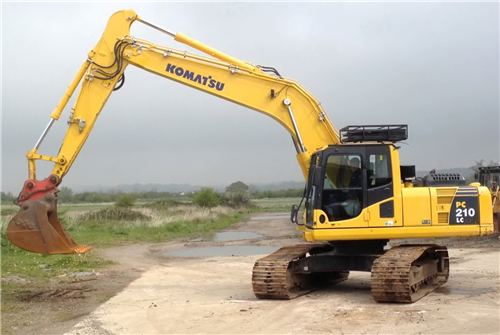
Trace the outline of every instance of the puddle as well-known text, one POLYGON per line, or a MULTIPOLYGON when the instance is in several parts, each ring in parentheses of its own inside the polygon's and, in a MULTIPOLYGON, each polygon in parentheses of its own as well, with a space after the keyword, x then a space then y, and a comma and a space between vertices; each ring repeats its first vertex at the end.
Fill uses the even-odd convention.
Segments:
POLYGON ((219 232, 221 233, 216 233, 208 236, 205 240, 209 241, 218 242, 234 241, 239 240, 245 240, 261 238, 264 236, 259 234, 250 232, 219 232))
POLYGON ((164 252, 162 256, 187 257, 214 257, 237 256, 259 255, 262 254, 270 254, 274 252, 279 249, 278 247, 266 246, 220 246, 216 247, 204 247, 164 252))
POLYGON ((476 295, 484 294, 489 293, 494 291, 493 289, 489 288, 468 289, 457 289, 446 287, 442 287, 438 289, 433 292, 444 294, 446 295, 453 294, 476 295))

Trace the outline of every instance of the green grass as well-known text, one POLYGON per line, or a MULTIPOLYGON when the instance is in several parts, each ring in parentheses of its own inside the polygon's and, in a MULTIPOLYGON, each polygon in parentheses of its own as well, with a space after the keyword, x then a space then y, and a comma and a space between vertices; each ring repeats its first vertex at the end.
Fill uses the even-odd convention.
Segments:
MULTIPOLYGON (((232 209, 216 210, 201 209, 193 205, 180 204, 173 202, 157 202, 136 206, 136 210, 142 210, 138 219, 118 213, 117 219, 110 217, 108 213, 114 213, 113 204, 72 204, 59 206, 60 220, 78 244, 99 248, 143 242, 164 242, 179 238, 201 234, 222 229, 242 220, 244 216, 250 213, 265 212, 289 211, 292 204, 298 203, 301 199, 287 198, 281 199, 264 199, 254 200, 257 206, 247 210, 236 210, 232 209)), ((43 255, 27 252, 12 245, 6 236, 5 229, 12 216, 17 212, 17 206, 15 212, 9 208, 2 213, 1 254, 2 277, 17 276, 32 281, 42 281, 59 275, 83 271, 91 271, 110 264, 110 262, 99 257, 95 251, 91 251, 85 254, 69 255, 43 255)), ((23 284, 13 283, 14 286, 23 284)))
POLYGON ((177 238, 200 234, 225 228, 237 222, 241 221, 243 215, 239 214, 228 215, 214 221, 210 220, 187 222, 180 221, 163 224, 159 226, 151 226, 146 222, 107 221, 89 220, 82 224, 74 225, 69 229, 70 233, 78 243, 98 247, 106 247, 130 243, 147 242, 165 242, 177 238))
MULTIPOLYGON (((301 198, 264 198, 262 199, 256 199, 252 200, 256 207, 251 212, 290 212, 293 204, 297 205, 301 202, 301 198)), ((302 210, 304 205, 303 203, 301 208, 302 210)))
MULTIPOLYGON (((195 206, 183 205, 176 206, 170 203, 144 209, 151 217, 140 212, 133 212, 129 209, 119 209, 113 208, 109 205, 61 206, 63 211, 59 211, 60 220, 79 245, 87 245, 97 248, 143 242, 165 242, 177 238, 200 234, 225 228, 243 219, 243 214, 234 210, 211 210, 201 209, 195 206), (74 216, 71 212, 84 213, 74 216)), ((44 255, 27 252, 11 244, 6 235, 5 229, 13 214, 9 211, 8 215, 2 215, 1 244, 1 257, 2 278, 16 276, 34 281, 40 281, 64 274, 83 271, 91 271, 110 264, 110 262, 98 257, 96 252, 91 251, 85 254, 67 255, 44 255)))
POLYGON ((30 281, 42 281, 59 275, 84 271, 90 271, 112 263, 111 262, 98 257, 95 253, 91 252, 85 254, 67 255, 45 255, 28 252, 18 248, 10 243, 4 231, 2 231, 1 238, 1 251, 2 255, 1 260, 2 278, 13 276, 24 278, 30 281))
POLYGON ((99 204, 59 204, 58 206, 58 210, 59 214, 63 214, 67 212, 74 211, 97 211, 102 209, 109 208, 114 206, 114 203, 101 203, 99 204))

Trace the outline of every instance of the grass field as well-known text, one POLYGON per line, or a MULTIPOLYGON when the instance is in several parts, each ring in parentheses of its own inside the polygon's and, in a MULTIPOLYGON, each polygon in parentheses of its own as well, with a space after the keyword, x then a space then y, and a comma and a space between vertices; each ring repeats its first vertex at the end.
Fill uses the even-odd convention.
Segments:
POLYGON ((256 206, 253 211, 258 212, 290 212, 292 205, 297 205, 301 202, 301 198, 266 198, 262 199, 256 199, 252 201, 256 206))
MULTIPOLYGON (((150 207, 139 207, 132 209, 119 209, 110 204, 98 204, 100 205, 62 206, 59 211, 60 220, 77 242, 82 245, 90 245, 96 248, 142 242, 165 242, 175 238, 204 233, 224 228, 241 220, 246 212, 223 207, 211 209, 200 208, 193 205, 166 206, 158 208, 150 207)), ((25 277, 31 280, 42 280, 52 276, 75 271, 87 271, 106 264, 106 261, 100 259, 91 252, 79 255, 50 256, 31 253, 20 249, 11 244, 6 235, 5 230, 14 213, 9 212, 1 217, 1 255, 2 278, 13 276, 25 277)))
MULTIPOLYGON (((197 235, 222 229, 242 220, 253 212, 277 212, 284 211, 288 212, 292 204, 298 203, 301 199, 284 198, 282 199, 264 199, 254 200, 255 207, 241 209, 234 209, 226 207, 204 208, 189 204, 174 204, 162 202, 139 203, 132 209, 117 209, 113 203, 93 204, 78 204, 60 205, 58 211, 60 220, 77 242, 82 245, 90 245, 95 248, 101 248, 132 243, 149 242, 163 242, 182 237, 197 235)), ((1 260, 2 278, 17 277, 36 282, 67 273, 82 271, 91 271, 110 263, 105 260, 101 259, 93 252, 77 255, 43 255, 27 252, 18 248, 11 244, 6 235, 5 230, 8 223, 18 210, 18 206, 2 206, 1 227, 1 260)), ((2 295, 7 292, 2 289, 2 295)))

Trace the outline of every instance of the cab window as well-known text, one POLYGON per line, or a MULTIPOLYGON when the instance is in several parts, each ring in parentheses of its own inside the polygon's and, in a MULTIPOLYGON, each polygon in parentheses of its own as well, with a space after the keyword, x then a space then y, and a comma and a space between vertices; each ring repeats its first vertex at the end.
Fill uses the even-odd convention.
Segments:
POLYGON ((392 182, 392 178, 390 172, 390 168, 389 159, 387 155, 383 154, 373 154, 369 156, 369 166, 367 170, 367 177, 368 181, 367 186, 369 188, 373 188, 383 186, 388 184, 392 182))
POLYGON ((358 188, 362 188, 362 183, 361 156, 357 155, 330 155, 327 160, 325 171, 324 189, 337 189, 358 188))
POLYGON ((326 163, 322 196, 322 210, 328 215, 329 221, 335 221, 344 220, 356 217, 360 214, 363 207, 362 201, 363 181, 363 176, 361 163, 362 159, 361 155, 341 154, 335 154, 329 156, 326 163))

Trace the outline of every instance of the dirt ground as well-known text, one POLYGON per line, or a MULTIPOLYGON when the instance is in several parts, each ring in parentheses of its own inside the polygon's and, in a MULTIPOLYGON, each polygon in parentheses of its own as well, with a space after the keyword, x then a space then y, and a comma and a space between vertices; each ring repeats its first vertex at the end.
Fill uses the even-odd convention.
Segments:
POLYGON ((131 334, 396 334, 500 334, 500 294, 499 283, 500 243, 498 239, 485 238, 428 240, 419 242, 436 242, 449 247, 451 269, 449 281, 437 291, 413 304, 376 304, 370 295, 370 273, 352 272, 348 280, 335 286, 288 301, 257 300, 252 292, 251 277, 253 263, 272 249, 304 242, 285 214, 261 214, 229 228, 226 232, 255 233, 263 236, 247 240, 217 241, 213 235, 163 244, 126 246, 97 251, 118 264, 108 270, 97 273, 83 273, 65 277, 54 283, 52 290, 41 292, 29 291, 25 294, 31 311, 42 315, 19 327, 19 334, 61 334, 74 335, 131 334), (221 251, 219 247, 231 247, 223 256, 201 257, 182 257, 167 254, 202 247, 206 252, 221 251), (253 247, 263 254, 238 255, 243 248, 253 247))

